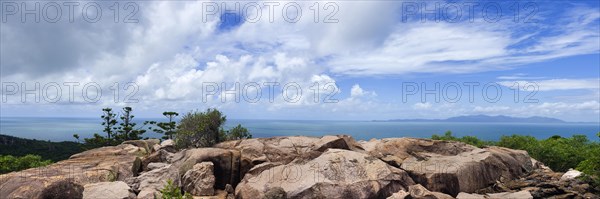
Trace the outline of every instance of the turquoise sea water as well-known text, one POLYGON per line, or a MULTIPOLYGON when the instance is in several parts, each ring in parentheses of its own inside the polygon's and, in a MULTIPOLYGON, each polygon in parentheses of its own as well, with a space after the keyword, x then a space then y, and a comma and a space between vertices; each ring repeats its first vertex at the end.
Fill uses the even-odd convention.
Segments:
MULTIPOLYGON (((600 130, 600 124, 596 123, 542 123, 538 124, 520 123, 461 123, 439 122, 383 122, 361 121, 298 121, 276 120, 241 120, 229 119, 226 125, 227 129, 233 125, 241 124, 250 130, 254 137, 263 137, 296 135, 319 136, 327 134, 348 134, 357 139, 368 140, 372 138, 401 137, 409 137, 428 138, 435 134, 442 134, 449 129, 456 136, 473 135, 485 140, 498 140, 500 136, 516 134, 533 136, 537 138, 547 138, 553 135, 568 137, 575 134, 585 134, 592 140, 600 140, 596 135, 600 130)), ((3 134, 32 139, 58 141, 74 141, 73 134, 77 132, 82 138, 90 137, 95 133, 102 133, 101 122, 99 118, 29 118, 1 117, 0 122, 0 134, 3 134)), ((145 120, 157 120, 148 118, 143 118, 136 121, 140 126, 145 120)), ((154 137, 160 137, 153 133, 146 133, 145 136, 154 137)))

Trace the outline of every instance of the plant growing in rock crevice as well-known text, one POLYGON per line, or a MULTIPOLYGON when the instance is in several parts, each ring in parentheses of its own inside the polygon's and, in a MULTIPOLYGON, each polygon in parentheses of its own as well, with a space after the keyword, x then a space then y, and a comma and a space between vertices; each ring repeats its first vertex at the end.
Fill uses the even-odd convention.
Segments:
MULTIPOLYGON (((167 183, 161 191, 160 191, 162 199, 193 199, 193 197, 188 193, 184 193, 183 195, 180 187, 174 185, 172 180, 168 178, 167 183)), ((158 199, 155 194, 155 199, 158 199)))

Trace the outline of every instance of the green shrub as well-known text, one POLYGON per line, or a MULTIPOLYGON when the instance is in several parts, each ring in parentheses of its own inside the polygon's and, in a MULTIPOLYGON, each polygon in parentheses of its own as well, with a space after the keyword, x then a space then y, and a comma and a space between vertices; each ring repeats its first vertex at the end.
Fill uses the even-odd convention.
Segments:
POLYGON ((432 135, 432 139, 437 140, 457 141, 472 145, 479 147, 483 147, 488 145, 492 145, 491 142, 485 141, 483 141, 474 136, 465 136, 460 138, 456 137, 453 136, 451 131, 446 131, 448 132, 445 132, 444 136, 435 135, 432 135))
POLYGON ((226 132, 226 135, 223 136, 228 140, 231 140, 246 139, 252 138, 252 136, 247 129, 238 124, 237 126, 233 128, 226 132))
POLYGON ((205 112, 199 112, 197 111, 189 112, 183 116, 179 124, 177 133, 175 137, 176 144, 179 148, 198 147, 204 147, 211 146, 221 141, 222 125, 226 122, 226 117, 219 111, 215 109, 209 109, 205 112))
POLYGON ((160 191, 162 196, 162 199, 193 199, 193 197, 188 193, 186 193, 182 195, 181 189, 173 184, 173 181, 170 179, 167 180, 167 185, 160 191))
POLYGON ((25 156, 19 157, 15 157, 11 155, 4 155, 0 156, 0 173, 7 173, 15 171, 18 171, 26 169, 39 167, 48 165, 52 163, 50 160, 43 160, 40 156, 36 155, 32 155, 30 154, 25 156))
POLYGON ((247 129, 238 124, 237 126, 227 131, 222 128, 226 121, 226 118, 223 113, 216 109, 208 109, 204 112, 200 112, 196 111, 190 112, 184 115, 179 123, 175 137, 175 141, 178 148, 201 147, 208 147, 223 141, 238 139, 252 138, 252 136, 247 129))

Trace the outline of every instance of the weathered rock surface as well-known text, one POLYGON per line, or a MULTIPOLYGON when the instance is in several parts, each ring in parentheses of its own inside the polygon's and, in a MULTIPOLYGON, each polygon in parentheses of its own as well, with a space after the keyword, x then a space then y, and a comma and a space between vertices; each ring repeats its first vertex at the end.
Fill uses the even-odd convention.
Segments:
POLYGON ((542 164, 534 160, 531 161, 534 162, 534 170, 524 177, 512 179, 508 179, 504 181, 500 181, 489 187, 476 191, 477 193, 481 194, 488 193, 486 194, 509 192, 528 191, 533 198, 589 198, 600 199, 598 195, 598 191, 588 184, 576 178, 574 179, 565 179, 561 180, 563 173, 554 172, 550 169, 542 164))
POLYGON ((132 176, 132 167, 136 157, 146 153, 146 149, 129 144, 124 144, 116 146, 104 147, 86 151, 72 156, 69 159, 55 163, 46 167, 34 168, 2 175, 0 175, 0 198, 41 198, 41 193, 45 188, 54 183, 63 180, 70 180, 77 184, 82 185, 93 183, 109 181, 122 180, 132 176))
POLYGON ((74 155, 69 159, 44 167, 0 175, 0 198, 96 198, 131 198, 148 199, 161 198, 160 192, 170 179, 177 186, 199 198, 213 199, 278 198, 447 198, 453 197, 470 198, 597 198, 597 190, 573 176, 574 172, 565 174, 554 172, 542 164, 530 158, 526 152, 498 147, 479 148, 458 142, 408 138, 394 138, 356 142, 351 136, 339 135, 335 136, 313 137, 297 136, 249 139, 220 143, 211 148, 176 150, 174 141, 142 140, 128 141, 118 146, 98 148, 74 155), (102 192, 113 189, 118 191, 109 193, 102 192))
POLYGON ((487 187, 501 179, 513 179, 530 172, 533 168, 530 158, 525 151, 512 150, 498 147, 492 147, 481 149, 462 143, 457 142, 407 138, 392 138, 380 140, 373 140, 363 143, 364 148, 370 154, 383 160, 392 165, 397 166, 407 171, 416 183, 421 184, 429 190, 448 194, 455 196, 460 192, 466 192, 471 193, 482 188, 487 187))
POLYGON ((209 196, 214 195, 215 192, 214 188, 215 182, 215 178, 213 174, 214 173, 213 168, 214 167, 212 162, 203 162, 194 165, 192 169, 188 170, 184 175, 182 179, 182 186, 184 191, 196 196, 209 196))
POLYGON ((420 184, 415 184, 417 185, 413 185, 409 186, 409 193, 412 198, 419 199, 421 198, 426 199, 424 198, 431 199, 453 199, 453 197, 446 194, 441 193, 437 192, 433 192, 428 190, 420 184))
POLYGON ((143 173, 139 176, 130 178, 125 180, 132 189, 138 193, 137 197, 141 199, 154 199, 154 195, 160 191, 166 185, 168 180, 172 180, 175 185, 179 185, 180 177, 178 173, 176 168, 171 165, 166 165, 166 166, 143 173))
POLYGON ((294 162, 287 164, 264 163, 249 171, 236 189, 236 198, 261 198, 270 188, 280 187, 285 191, 288 198, 377 198, 386 197, 397 191, 405 189, 414 183, 407 173, 400 169, 388 165, 379 159, 371 157, 366 154, 340 149, 329 149, 320 156, 308 161, 294 162))
POLYGON ((506 192, 490 194, 485 195, 477 194, 470 194, 462 192, 458 194, 457 199, 532 199, 534 198, 530 193, 529 191, 520 191, 518 192, 506 192))
POLYGON ((358 151, 363 150, 361 145, 351 137, 346 135, 339 135, 335 136, 325 136, 321 138, 314 137, 298 136, 263 138, 230 141, 218 144, 214 147, 236 150, 240 152, 240 176, 242 176, 255 166, 265 162, 270 162, 286 164, 298 158, 303 159, 310 159, 319 155, 328 148, 334 148, 358 151))
POLYGON ((125 182, 119 181, 113 182, 103 182, 84 185, 83 199, 96 199, 100 198, 105 199, 133 199, 136 195, 130 192, 130 188, 125 182))
POLYGON ((563 181, 573 180, 574 179, 582 175, 582 172, 575 170, 571 169, 562 175, 560 180, 563 181))

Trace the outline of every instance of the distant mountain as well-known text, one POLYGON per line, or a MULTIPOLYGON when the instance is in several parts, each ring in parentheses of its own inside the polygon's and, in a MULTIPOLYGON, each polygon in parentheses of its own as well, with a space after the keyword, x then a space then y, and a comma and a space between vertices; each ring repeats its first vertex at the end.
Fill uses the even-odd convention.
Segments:
POLYGON ((540 117, 538 116, 522 118, 520 117, 513 117, 501 115, 496 116, 480 115, 471 115, 467 116, 461 116, 453 117, 445 119, 405 119, 383 120, 377 120, 383 122, 389 121, 396 122, 472 122, 493 123, 565 123, 565 121, 559 119, 546 117, 540 117))

